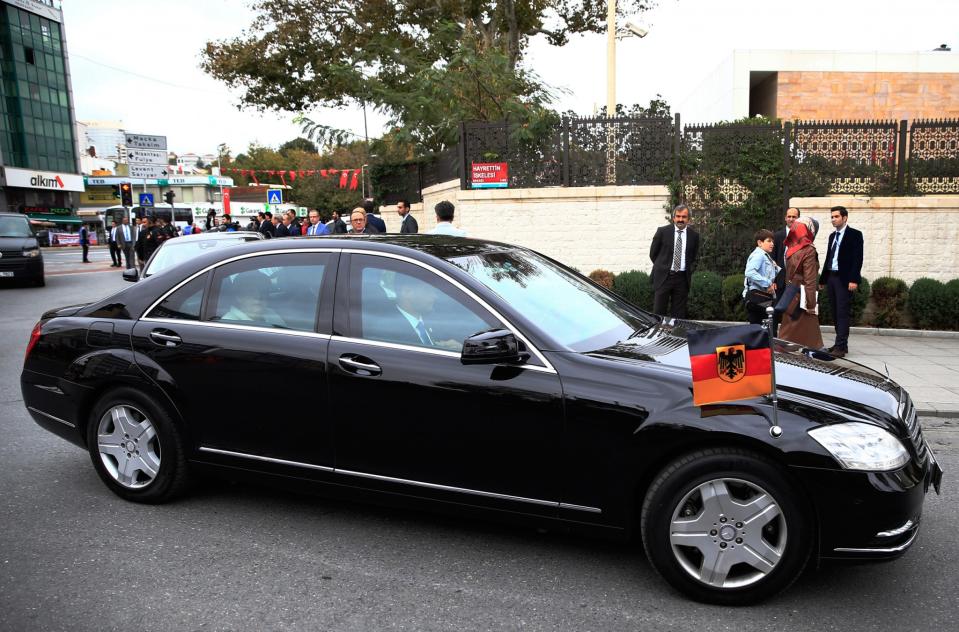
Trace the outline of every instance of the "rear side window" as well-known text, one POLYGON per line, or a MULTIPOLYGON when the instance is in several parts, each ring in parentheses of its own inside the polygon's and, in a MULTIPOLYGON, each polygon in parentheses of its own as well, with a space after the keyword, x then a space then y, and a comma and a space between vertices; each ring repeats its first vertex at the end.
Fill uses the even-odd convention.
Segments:
POLYGON ((189 320, 200 320, 203 297, 209 274, 205 273, 187 283, 169 295, 149 313, 147 317, 189 320))

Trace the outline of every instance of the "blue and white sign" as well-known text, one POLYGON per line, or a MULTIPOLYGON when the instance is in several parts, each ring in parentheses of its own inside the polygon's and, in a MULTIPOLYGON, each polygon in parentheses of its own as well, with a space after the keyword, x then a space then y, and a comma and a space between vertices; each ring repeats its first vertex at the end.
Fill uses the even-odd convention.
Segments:
POLYGON ((272 205, 275 204, 283 204, 283 199, 282 190, 278 189, 269 189, 267 193, 267 203, 272 205))
POLYGON ((154 193, 139 193, 139 205, 142 207, 154 207, 154 193))

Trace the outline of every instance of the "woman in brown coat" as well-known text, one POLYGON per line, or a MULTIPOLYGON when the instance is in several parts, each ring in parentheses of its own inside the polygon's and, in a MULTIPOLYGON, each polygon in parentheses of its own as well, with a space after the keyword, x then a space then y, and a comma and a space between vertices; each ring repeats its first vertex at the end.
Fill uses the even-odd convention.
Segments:
POLYGON ((803 223, 797 221, 793 224, 785 241, 786 253, 786 282, 801 288, 783 315, 779 333, 780 338, 814 349, 821 349, 824 345, 819 326, 817 297, 819 270, 818 254, 813 244, 813 237, 808 227, 803 223))

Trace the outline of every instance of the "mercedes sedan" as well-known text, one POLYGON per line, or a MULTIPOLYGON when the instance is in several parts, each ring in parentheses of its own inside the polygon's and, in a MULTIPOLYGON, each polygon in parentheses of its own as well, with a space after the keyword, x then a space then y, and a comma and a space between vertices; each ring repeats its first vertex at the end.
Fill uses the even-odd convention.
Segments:
POLYGON ((269 478, 281 485, 305 483, 324 493, 445 510, 641 540, 652 565, 672 586, 697 600, 727 604, 753 603, 786 588, 808 566, 823 558, 882 559, 901 555, 917 538, 925 492, 939 487, 942 473, 923 435, 909 394, 889 379, 854 363, 780 342, 775 356, 778 381, 778 418, 768 397, 704 406, 693 406, 687 332, 707 325, 650 315, 546 256, 510 245, 443 236, 387 235, 259 241, 205 252, 97 302, 43 313, 29 340, 21 381, 24 403, 37 424, 88 450, 95 471, 110 490, 130 502, 159 503, 183 494, 200 471, 269 478), (279 381, 309 395, 282 398, 254 397, 279 381))

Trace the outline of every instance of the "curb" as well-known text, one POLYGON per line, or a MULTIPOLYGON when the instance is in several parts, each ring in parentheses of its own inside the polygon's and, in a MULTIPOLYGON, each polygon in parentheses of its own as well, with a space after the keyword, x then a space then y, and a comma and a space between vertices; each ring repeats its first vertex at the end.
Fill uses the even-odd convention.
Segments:
POLYGON ((959 406, 956 404, 920 402, 915 402, 918 416, 925 417, 947 418, 952 419, 959 418, 959 406))
MULTIPOLYGON (((850 335, 884 336, 891 337, 914 337, 944 339, 959 339, 959 331, 925 330, 884 328, 866 327, 850 327, 850 335)), ((706 322, 712 324, 723 326, 743 325, 743 322, 723 321, 707 321, 703 320, 698 322, 706 322)), ((821 325, 819 330, 823 333, 830 334, 835 332, 834 327, 829 325, 821 325)))

